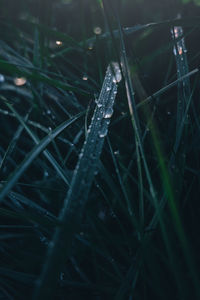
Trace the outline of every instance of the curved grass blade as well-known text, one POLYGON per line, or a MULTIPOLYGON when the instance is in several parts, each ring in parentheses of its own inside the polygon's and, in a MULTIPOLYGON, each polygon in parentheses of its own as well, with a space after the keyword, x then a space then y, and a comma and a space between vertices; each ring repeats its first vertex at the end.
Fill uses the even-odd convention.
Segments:
MULTIPOLYGON (((14 150, 18 140, 19 140, 21 134, 24 128, 22 125, 19 125, 19 126, 14 135, 6 151, 5 152, 4 156, 1 161, 0 164, 0 171, 3 167, 3 165, 5 165, 11 155, 14 150)), ((26 114, 25 119, 25 121, 27 121, 30 113, 30 111, 26 114)))
POLYGON ((114 62, 107 70, 101 91, 87 134, 87 136, 80 154, 78 162, 72 178, 71 184, 62 210, 60 215, 60 219, 63 224, 62 228, 57 228, 49 247, 45 264, 35 292, 34 299, 40 300, 47 299, 53 299, 59 274, 66 259, 70 253, 73 239, 78 229, 80 223, 83 210, 95 175, 95 171, 97 167, 105 138, 107 134, 111 116, 113 112, 113 106, 117 90, 117 84, 121 79, 119 66, 114 62), (113 68, 116 73, 113 73, 113 68))
POLYGON ((167 91, 171 88, 175 86, 180 82, 184 82, 184 80, 185 80, 191 76, 200 71, 198 70, 200 69, 196 68, 195 69, 189 72, 182 76, 181 76, 176 80, 170 83, 156 92, 150 96, 146 98, 141 102, 136 105, 137 109, 138 108, 150 102, 154 99, 158 97, 167 91))
MULTIPOLYGON (((38 143, 37 139, 37 144, 33 149, 26 157, 16 170, 14 172, 7 182, 5 183, 0 192, 0 203, 2 202, 4 198, 7 194, 13 187, 18 180, 23 174, 37 156, 46 148, 48 144, 52 142, 53 139, 59 134, 68 126, 74 122, 78 117, 77 116, 74 118, 66 121, 61 124, 38 143)), ((7 106, 12 110, 13 110, 12 106, 8 103, 7 102, 7 106)), ((51 156, 50 162, 51 162, 53 157, 51 156)), ((49 153, 47 156, 49 157, 49 153)))
MULTIPOLYGON (((192 18, 186 18, 180 19, 168 20, 161 22, 155 22, 144 24, 138 24, 134 26, 130 27, 125 27, 124 26, 123 31, 125 35, 130 35, 135 33, 141 31, 148 29, 152 29, 168 27, 176 26, 193 27, 199 27, 200 25, 200 17, 194 17, 192 18)), ((111 35, 110 31, 104 33, 99 36, 100 39, 106 39, 111 37, 111 35)), ((116 38, 120 38, 120 31, 121 30, 117 29, 112 31, 113 36, 116 38)), ((96 39, 97 38, 93 37, 88 39, 85 43, 89 45, 94 44, 96 39)))
MULTIPOLYGON (((52 165, 56 171, 67 185, 69 185, 69 180, 66 174, 58 163, 48 150, 44 150, 44 155, 49 161, 52 165)), ((6 101, 6 104, 14 114, 30 136, 36 144, 39 144, 40 141, 39 140, 35 134, 34 134, 21 117, 11 105, 6 101)), ((66 122, 70 122, 69 123, 67 126, 71 125, 71 124, 84 114, 84 112, 81 112, 71 119, 66 122)))

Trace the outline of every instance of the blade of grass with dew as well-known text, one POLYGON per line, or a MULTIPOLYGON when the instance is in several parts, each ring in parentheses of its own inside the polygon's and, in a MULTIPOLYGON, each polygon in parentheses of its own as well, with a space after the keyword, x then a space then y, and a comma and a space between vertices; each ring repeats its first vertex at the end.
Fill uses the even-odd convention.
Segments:
MULTIPOLYGON (((188 268, 190 271, 194 281, 194 287, 195 285, 197 295, 199 295, 198 280, 198 276, 194 266, 194 263, 191 257, 191 254, 185 234, 175 202, 175 197, 172 186, 172 183, 170 183, 169 173, 168 172, 164 161, 162 152, 158 142, 159 141, 158 136, 158 132, 155 131, 155 126, 152 127, 153 124, 151 124, 151 132, 160 167, 163 185, 166 194, 161 200, 159 204, 160 208, 158 209, 163 209, 164 205, 168 199, 168 201, 172 216, 177 234, 182 246, 183 252, 188 268)), ((182 112, 181 120, 178 129, 178 138, 176 135, 176 143, 175 141, 176 148, 176 152, 180 143, 180 136, 181 136, 188 111, 190 104, 192 95, 187 90, 189 98, 187 101, 186 109, 182 112)), ((188 83, 184 85, 183 84, 184 88, 189 87, 188 83)), ((171 158, 175 156, 172 153, 171 158)), ((181 285, 178 289, 181 290, 181 285)), ((170 165, 172 161, 170 158, 170 163, 170 165)), ((188 71, 186 67, 187 73, 188 75, 188 71)), ((159 220, 159 216, 157 220, 159 220)), ((178 49, 181 51, 183 50, 178 49)), ((179 280, 179 278, 176 279, 179 280)), ((183 78, 184 74, 182 77, 183 78)), ((157 210, 156 213, 157 215, 157 210)), ((154 220, 155 222, 155 217, 154 220)))
MULTIPOLYGON (((166 227, 160 214, 159 213, 159 205, 157 197, 154 188, 152 180, 148 166, 146 160, 145 154, 142 143, 141 132, 134 98, 134 93, 131 80, 130 78, 127 59, 124 41, 123 38, 121 24, 118 18, 118 24, 120 35, 120 39, 122 55, 122 69, 124 73, 126 87, 129 106, 132 122, 137 138, 144 166, 152 197, 154 207, 157 212, 158 210, 159 217, 159 221, 161 228, 163 237, 171 265, 173 266, 176 260, 172 251, 172 247, 166 229, 166 227)), ((167 177, 163 177, 164 181, 167 185, 165 187, 167 192, 169 192, 170 199, 174 199, 171 196, 171 186, 168 180, 168 175, 167 177)), ((161 158, 160 163, 161 171, 161 175, 165 176, 167 173, 162 171, 166 171, 166 169, 162 162, 164 161, 161 158)), ((173 273, 178 282, 178 280, 176 272, 173 273)), ((157 138, 154 144, 158 146, 157 138)), ((156 148, 155 149, 160 151, 160 147, 156 148)), ((170 203, 174 205, 174 200, 170 203)), ((118 294, 120 293, 121 289, 120 287, 118 294)), ((162 156, 159 157, 162 158, 162 156)))
MULTIPOLYGON (((47 146, 51 141, 67 127, 73 123, 78 117, 77 116, 72 119, 68 120, 64 122, 55 129, 50 132, 50 133, 39 142, 38 139, 35 140, 36 144, 37 144, 16 169, 6 183, 5 183, 0 192, 0 203, 2 202, 4 198, 7 194, 13 187, 21 176, 23 175, 25 171, 30 165, 33 161, 47 146)), ((68 182, 66 176, 63 171, 57 163, 56 165, 56 169, 65 181, 67 184, 68 182)), ((50 154, 51 153, 47 152, 47 157, 51 163, 55 166, 55 160, 52 160, 53 156, 49 156, 50 154)), ((14 112, 15 112, 14 108, 9 104, 7 102, 7 106, 14 112)), ((24 123, 23 119, 20 117, 18 118, 24 123)), ((28 127, 24 124, 23 124, 25 129, 28 127)))
POLYGON ((57 228, 54 234, 48 250, 46 261, 36 288, 35 293, 33 298, 38 300, 49 299, 53 299, 57 284, 57 280, 61 271, 63 264, 70 253, 74 236, 78 229, 85 204, 95 175, 95 171, 97 167, 105 138, 107 134, 110 121, 113 111, 113 106, 117 91, 117 84, 122 78, 116 78, 119 74, 120 70, 118 66, 118 74, 113 74, 111 66, 109 64, 105 77, 98 101, 88 131, 87 136, 80 154, 78 162, 72 178, 71 184, 59 218, 63 224, 62 228, 57 228))
MULTIPOLYGON (((176 62, 177 70, 177 75, 178 79, 188 74, 188 65, 186 52, 187 52, 185 45, 184 38, 179 38, 183 36, 183 31, 182 27, 178 27, 176 26, 171 30, 173 39, 175 43, 174 48, 173 50, 176 62)), ((191 95, 190 84, 188 77, 187 77, 180 81, 178 83, 178 98, 177 105, 176 132, 176 136, 177 136, 180 126, 180 124, 182 121, 187 103, 190 96, 191 95)))

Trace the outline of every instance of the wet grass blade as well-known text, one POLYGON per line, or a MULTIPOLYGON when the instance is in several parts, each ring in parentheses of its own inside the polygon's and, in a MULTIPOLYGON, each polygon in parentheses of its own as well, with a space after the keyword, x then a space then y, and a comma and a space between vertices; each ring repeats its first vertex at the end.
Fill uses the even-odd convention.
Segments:
POLYGON ((116 77, 120 75, 120 70, 115 63, 111 66, 107 70, 99 98, 88 130, 86 139, 82 148, 76 168, 74 172, 68 193, 64 203, 63 209, 60 215, 60 219, 63 224, 62 228, 57 228, 49 247, 45 264, 35 292, 34 299, 40 300, 47 299, 53 299, 59 275, 61 271, 63 264, 70 253, 73 239, 81 221, 84 206, 88 196, 99 160, 105 138, 107 134, 110 121, 113 111, 113 106, 117 90, 117 81, 121 81, 121 77, 116 77), (114 75, 112 71, 113 67, 116 70, 114 75))

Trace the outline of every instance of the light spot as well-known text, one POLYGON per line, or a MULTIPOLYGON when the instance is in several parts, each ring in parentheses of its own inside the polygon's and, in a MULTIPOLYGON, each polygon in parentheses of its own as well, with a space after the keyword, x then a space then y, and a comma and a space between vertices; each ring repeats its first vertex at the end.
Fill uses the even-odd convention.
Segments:
POLYGON ((102 32, 102 31, 101 27, 98 27, 98 26, 94 28, 93 31, 96 35, 100 35, 102 32))
POLYGON ((89 43, 88 48, 88 50, 92 50, 93 48, 93 43, 89 43))
POLYGON ((6 80, 5 79, 4 75, 0 74, 0 83, 2 83, 6 80))
POLYGON ((25 79, 27 78, 21 77, 18 77, 14 78, 14 84, 17 86, 21 86, 25 85, 27 80, 25 79))
POLYGON ((182 56, 183 51, 182 47, 179 47, 178 51, 180 56, 181 54, 182 56))
POLYGON ((82 79, 85 81, 89 80, 88 79, 88 77, 85 73, 85 75, 83 75, 82 79))
POLYGON ((56 43, 57 46, 62 46, 63 42, 59 40, 57 40, 56 43))

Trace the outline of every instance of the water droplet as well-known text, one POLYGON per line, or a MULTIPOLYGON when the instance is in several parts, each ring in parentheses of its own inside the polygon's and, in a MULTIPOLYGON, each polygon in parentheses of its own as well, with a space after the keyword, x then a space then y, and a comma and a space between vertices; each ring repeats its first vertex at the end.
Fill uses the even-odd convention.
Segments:
POLYGON ((108 108, 105 113, 104 116, 105 119, 111 118, 111 117, 113 113, 113 109, 112 108, 108 108))
POLYGON ((118 63, 116 62, 112 62, 112 64, 111 68, 112 68, 114 72, 114 76, 115 76, 113 80, 114 83, 120 82, 122 78, 121 71, 118 63))
POLYGON ((27 80, 25 79, 27 78, 21 77, 16 77, 18 78, 14 78, 14 84, 17 86, 21 86, 25 85, 27 80))
POLYGON ((99 102, 97 105, 98 108, 101 108, 102 106, 101 102, 100 104, 99 102))
POLYGON ((56 43, 57 46, 62 46, 63 43, 61 42, 63 41, 57 40, 56 43))
POLYGON ((114 152, 115 155, 119 155, 119 150, 117 150, 115 151, 114 152))
POLYGON ((62 271, 60 274, 60 280, 63 281, 64 279, 64 273, 62 271))
POLYGON ((179 47, 178 49, 179 55, 182 55, 183 51, 182 47, 179 47))
POLYGON ((88 48, 88 50, 92 50, 93 48, 93 43, 89 43, 88 48))
POLYGON ((169 115, 171 115, 171 112, 169 111, 166 113, 169 115))
POLYGON ((102 32, 102 31, 101 27, 98 26, 94 28, 93 31, 96 35, 100 35, 102 32))
POLYGON ((4 111, 4 114, 7 115, 8 115, 8 111, 4 111))
POLYGON ((99 137, 102 138, 106 136, 108 131, 107 128, 103 128, 99 133, 99 137))
POLYGON ((53 132, 52 131, 52 128, 50 127, 48 127, 49 133, 53 132))
POLYGON ((96 170, 94 172, 95 177, 97 174, 98 176, 98 172, 100 171, 96 170))
POLYGON ((85 73, 85 75, 83 75, 82 79, 85 81, 89 80, 88 79, 88 77, 85 73))
POLYGON ((107 86, 106 91, 110 91, 111 89, 112 88, 108 87, 107 86))
POLYGON ((5 81, 5 77, 1 74, 0 75, 0 83, 3 83, 5 81))
POLYGON ((48 177, 49 175, 49 174, 45 169, 44 173, 44 177, 48 177))
POLYGON ((52 111, 48 110, 45 112, 49 115, 52 113, 50 112, 52 111))

